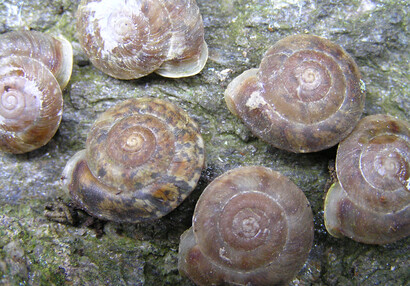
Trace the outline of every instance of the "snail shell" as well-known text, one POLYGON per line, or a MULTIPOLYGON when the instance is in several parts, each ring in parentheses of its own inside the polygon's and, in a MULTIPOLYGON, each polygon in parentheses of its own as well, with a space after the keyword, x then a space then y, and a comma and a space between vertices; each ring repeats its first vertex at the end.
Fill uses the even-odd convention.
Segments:
POLYGON ((43 63, 52 73, 56 78, 63 90, 70 79, 73 65, 73 54, 71 45, 64 37, 60 36, 57 38, 51 36, 37 31, 13 31, 0 35, 0 57, 17 56, 24 56, 33 58, 43 63))
POLYGON ((307 258, 313 242, 313 217, 309 202, 302 191, 286 177, 265 167, 251 166, 234 169, 222 175, 209 184, 200 197, 196 206, 193 218, 193 226, 182 235, 179 250, 179 271, 199 285, 262 285, 281 285, 291 280, 296 273, 301 269, 307 258))
POLYGON ((174 1, 156 0, 83 0, 79 6, 77 14, 77 29, 80 43, 86 54, 97 68, 111 76, 120 79, 135 79, 154 72, 166 77, 185 77, 199 73, 205 65, 208 55, 208 50, 204 38, 204 30, 201 16, 195 0, 178 0, 174 1))
POLYGON ((79 152, 71 158, 64 169, 62 179, 63 187, 80 207, 92 215, 102 219, 123 222, 140 222, 158 218, 168 213, 180 204, 190 193, 195 187, 204 164, 204 144, 197 125, 192 120, 184 110, 166 101, 146 98, 127 100, 107 110, 96 120, 88 136, 85 150, 79 152))
POLYGON ((328 148, 336 144, 350 133, 360 118, 364 105, 364 96, 363 83, 357 66, 352 58, 339 46, 326 39, 310 35, 297 35, 287 37, 279 41, 267 51, 258 69, 253 69, 246 71, 231 82, 225 92, 225 100, 230 111, 241 119, 255 135, 275 147, 294 152, 314 152, 328 148))
POLYGON ((45 145, 53 136, 57 130, 61 121, 63 104, 61 89, 57 81, 53 75, 45 65, 35 59, 23 56, 9 56, 0 58, 0 150, 12 153, 22 153, 31 151, 45 145))
POLYGON ((0 35, 0 150, 13 153, 22 153, 31 151, 44 145, 53 137, 59 126, 62 115, 63 102, 61 88, 64 88, 70 79, 73 61, 71 44, 62 37, 57 39, 49 35, 34 31, 15 31, 0 35))
POLYGON ((387 115, 372 115, 362 119, 350 135, 339 144, 336 160, 336 171, 339 182, 334 184, 327 193, 324 210, 325 226, 330 234, 337 237, 345 236, 357 241, 370 244, 384 244, 393 242, 410 235, 410 125, 406 122, 399 120, 387 115))

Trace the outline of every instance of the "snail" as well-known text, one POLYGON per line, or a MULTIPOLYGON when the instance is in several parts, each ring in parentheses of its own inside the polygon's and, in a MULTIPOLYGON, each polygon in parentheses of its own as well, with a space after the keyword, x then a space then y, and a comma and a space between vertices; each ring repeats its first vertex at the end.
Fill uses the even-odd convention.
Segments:
POLYGON ((369 244, 384 244, 391 243, 410 235, 410 125, 406 122, 387 115, 378 114, 365 117, 361 120, 350 135, 340 142, 337 152, 336 161, 336 170, 338 182, 334 183, 328 191, 325 199, 324 212, 325 225, 328 232, 335 237, 348 237, 359 242, 369 244))
POLYGON ((200 176, 204 163, 204 144, 197 125, 185 111, 171 103, 160 99, 141 98, 126 100, 110 108, 99 116, 93 125, 86 141, 86 149, 78 152, 68 161, 62 176, 63 189, 71 196, 75 204, 93 216, 106 220, 135 223, 160 218, 178 206, 190 193, 194 188, 200 176))
POLYGON ((175 1, 157 0, 133 0, 129 1, 121 0, 82 0, 78 8, 77 15, 77 28, 79 41, 84 51, 95 67, 114 78, 123 79, 134 79, 142 77, 153 72, 165 77, 177 78, 195 75, 203 69, 208 56, 208 50, 204 38, 204 29, 201 15, 195 0, 179 0, 175 1))
POLYGON ((228 86, 225 92, 225 99, 228 109, 242 120, 249 129, 258 137, 275 147, 293 152, 316 152, 335 145, 349 134, 357 123, 363 111, 365 94, 363 82, 357 66, 353 59, 339 46, 326 39, 311 35, 293 35, 280 40, 267 51, 262 60, 259 69, 249 69, 234 79, 228 86))
POLYGON ((16 31, 0 35, 0 151, 18 154, 28 152, 45 145, 55 134, 59 126, 62 116, 63 102, 61 88, 65 87, 71 75, 72 65, 72 51, 70 43, 62 37, 58 39, 43 33, 34 31, 16 31))
POLYGON ((220 176, 208 185, 201 195, 196 205, 192 222, 193 226, 182 234, 179 249, 179 256, 178 267, 181 274, 188 277, 198 285, 282 285, 291 280, 296 273, 302 268, 309 254, 313 241, 313 217, 309 202, 302 191, 284 175, 265 167, 257 166, 249 166, 234 169, 220 176))
POLYGON ((6 152, 18 154, 28 152, 38 148, 46 144, 53 137, 59 126, 61 120, 63 104, 61 89, 57 81, 49 70, 40 62, 34 59, 27 57, 10 56, 0 59, 0 150, 6 152))
POLYGON ((73 54, 71 44, 62 36, 55 37, 38 31, 13 31, 0 35, 0 57, 17 56, 26 56, 37 60, 44 64, 52 73, 55 77, 60 85, 61 89, 65 88, 71 76, 73 61, 73 54))

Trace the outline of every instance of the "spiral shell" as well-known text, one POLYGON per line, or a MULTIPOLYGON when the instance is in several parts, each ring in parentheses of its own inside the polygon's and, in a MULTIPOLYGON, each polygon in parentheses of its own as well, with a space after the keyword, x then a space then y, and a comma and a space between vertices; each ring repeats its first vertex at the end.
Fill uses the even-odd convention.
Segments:
POLYGON ((326 195, 324 216, 326 228, 331 235, 338 237, 345 236, 357 241, 370 244, 383 244, 390 243, 410 235, 410 125, 406 122, 399 120, 387 115, 372 115, 362 119, 350 135, 340 143, 337 153, 336 162, 336 171, 339 182, 334 184, 326 195))
POLYGON ((292 279, 305 263, 313 242, 313 218, 309 203, 302 191, 286 177, 265 167, 252 166, 238 168, 230 171, 215 179, 204 191, 199 199, 195 209, 193 220, 193 226, 182 235, 179 250, 179 269, 182 274, 187 276, 199 285, 259 285, 281 285, 292 279))
POLYGON ((205 65, 208 55, 208 50, 204 38, 204 30, 201 16, 195 0, 179 0, 175 1, 155 0, 83 0, 78 8, 77 17, 77 30, 81 46, 95 67, 113 77, 121 79, 135 79, 154 72, 166 77, 182 77, 189 76, 199 73, 205 65))
POLYGON ((185 111, 166 101, 146 98, 127 100, 107 110, 95 122, 88 136, 85 150, 79 152, 70 159, 64 170, 62 178, 63 187, 78 205, 92 215, 102 219, 124 222, 139 222, 158 218, 168 213, 180 204, 190 193, 195 187, 204 164, 204 144, 198 128, 185 111))
POLYGON ((313 152, 328 148, 336 144, 350 133, 360 118, 364 105, 364 88, 358 68, 353 59, 339 46, 323 38, 310 35, 298 35, 287 37, 279 41, 266 52, 259 69, 253 69, 246 71, 231 82, 225 92, 225 100, 230 111, 242 119, 251 131, 257 136, 275 147, 294 152, 313 152))
POLYGON ((21 56, 0 57, 0 150, 13 153, 22 153, 31 151, 45 145, 53 136, 57 130, 62 116, 63 101, 60 87, 53 75, 42 63, 32 58, 21 56))
POLYGON ((55 37, 36 31, 13 31, 0 35, 0 57, 17 56, 23 56, 35 59, 43 63, 52 73, 56 78, 63 90, 65 88, 71 76, 73 61, 73 54, 71 45, 63 36, 55 37))

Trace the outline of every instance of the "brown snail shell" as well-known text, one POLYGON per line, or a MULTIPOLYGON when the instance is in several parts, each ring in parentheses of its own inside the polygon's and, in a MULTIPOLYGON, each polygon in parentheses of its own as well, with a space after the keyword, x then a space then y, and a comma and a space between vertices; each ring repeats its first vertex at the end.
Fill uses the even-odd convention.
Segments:
POLYGON ((24 56, 33 58, 43 63, 53 74, 59 83, 62 89, 64 89, 70 79, 73 65, 73 54, 71 45, 63 36, 54 37, 50 35, 36 31, 13 31, 0 35, 0 57, 17 56, 24 56))
POLYGON ((59 126, 62 115, 63 102, 61 89, 65 87, 70 79, 73 61, 73 55, 71 45, 67 40, 62 37, 56 38, 40 32, 32 31, 15 31, 0 35, 0 150, 13 153, 22 153, 31 151, 44 145, 53 137, 59 126))
POLYGON ((44 145, 53 137, 59 126, 61 120, 63 104, 61 89, 56 79, 47 67, 39 61, 25 56, 9 56, 0 58, 0 150, 12 153, 23 153, 31 151, 44 145))
POLYGON ((296 273, 302 268, 309 254, 313 240, 313 217, 309 202, 302 191, 286 177, 268 168, 257 166, 237 168, 222 175, 209 184, 200 197, 195 209, 192 227, 182 234, 179 250, 179 271, 199 285, 282 285, 291 280, 296 273))
POLYGON ((393 242, 410 235, 410 125, 406 122, 387 115, 371 115, 362 119, 350 135, 341 142, 338 148, 336 160, 336 171, 339 182, 335 183, 327 192, 324 209, 325 226, 330 234, 337 237, 345 236, 359 242, 370 244, 384 244, 393 242))
POLYGON ((107 110, 96 120, 88 136, 86 144, 86 150, 80 151, 71 158, 64 169, 62 179, 63 187, 80 207, 92 215, 102 219, 123 222, 138 222, 156 219, 168 213, 179 205, 190 193, 194 188, 200 176, 204 163, 204 144, 197 125, 182 109, 164 100, 144 98, 127 100, 107 110))
POLYGON ((129 1, 119 0, 83 0, 78 8, 77 17, 77 28, 80 44, 94 66, 111 76, 120 79, 135 79, 154 72, 166 77, 184 77, 194 75, 200 72, 205 65, 208 55, 208 50, 204 38, 204 32, 202 18, 195 0, 179 0, 175 1, 155 0, 133 0, 129 1))
POLYGON ((275 147, 294 152, 313 152, 325 149, 335 145, 349 134, 360 118, 364 105, 364 88, 358 68, 353 59, 339 46, 326 39, 310 35, 298 35, 287 37, 279 41, 267 51, 258 69, 253 69, 246 71, 231 82, 225 92, 225 100, 230 111, 241 119, 255 135, 275 147))

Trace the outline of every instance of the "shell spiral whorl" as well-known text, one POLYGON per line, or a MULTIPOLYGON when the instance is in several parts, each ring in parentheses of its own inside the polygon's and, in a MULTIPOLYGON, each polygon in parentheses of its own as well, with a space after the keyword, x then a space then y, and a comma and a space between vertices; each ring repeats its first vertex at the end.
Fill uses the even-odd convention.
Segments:
POLYGON ((294 152, 313 152, 328 148, 336 144, 350 133, 360 118, 364 105, 364 91, 361 87, 361 76, 357 66, 351 57, 339 46, 325 39, 316 36, 306 35, 296 35, 287 37, 279 41, 267 51, 258 69, 253 69, 246 71, 231 82, 225 93, 225 99, 230 111, 241 118, 254 134, 275 147, 294 152))
POLYGON ((71 44, 62 36, 56 38, 38 31, 13 31, 0 35, 0 57, 17 56, 25 56, 42 62, 52 73, 60 84, 61 89, 65 88, 71 76, 73 61, 73 54, 71 44))
POLYGON ((27 57, 10 56, 0 59, 0 150, 13 153, 22 153, 34 150, 46 144, 53 136, 57 130, 61 121, 63 104, 61 89, 58 83, 51 72, 40 62, 34 59, 27 57))
POLYGON ((44 145, 53 137, 59 126, 62 115, 63 102, 61 90, 67 85, 71 75, 73 60, 71 44, 62 37, 55 38, 47 34, 35 31, 14 31, 0 35, 0 150, 12 153, 22 153, 31 151, 44 145))
POLYGON ((199 285, 220 285, 224 283, 231 283, 237 285, 277 285, 287 282, 298 272, 305 262, 313 241, 313 217, 308 200, 300 189, 284 176, 265 167, 251 166, 234 169, 222 175, 216 179, 205 189, 197 203, 193 218, 193 226, 181 236, 179 255, 179 269, 181 273, 189 277, 199 285))
POLYGON ((410 235, 410 125, 406 122, 399 120, 387 115, 371 115, 362 119, 350 135, 341 142, 337 151, 336 164, 337 177, 339 181, 332 186, 326 196, 324 216, 326 227, 330 234, 337 237, 346 236, 360 242, 372 244, 381 244, 390 243, 410 235))
POLYGON ((134 0, 130 1, 118 0, 83 0, 78 8, 77 17, 77 27, 80 43, 88 57, 97 68, 113 77, 121 79, 135 79, 154 72, 167 77, 181 77, 194 75, 202 70, 208 57, 207 46, 204 40, 204 33, 202 19, 197 6, 195 0, 164 1, 160 0, 134 0))
POLYGON ((103 113, 95 122, 87 138, 86 149, 78 153, 68 162, 63 174, 63 185, 66 190, 81 207, 91 214, 103 219, 126 222, 138 222, 158 218, 168 213, 182 202, 194 188, 199 178, 204 162, 204 150, 203 141, 197 126, 183 110, 166 101, 155 99, 131 99, 119 104, 103 113))

